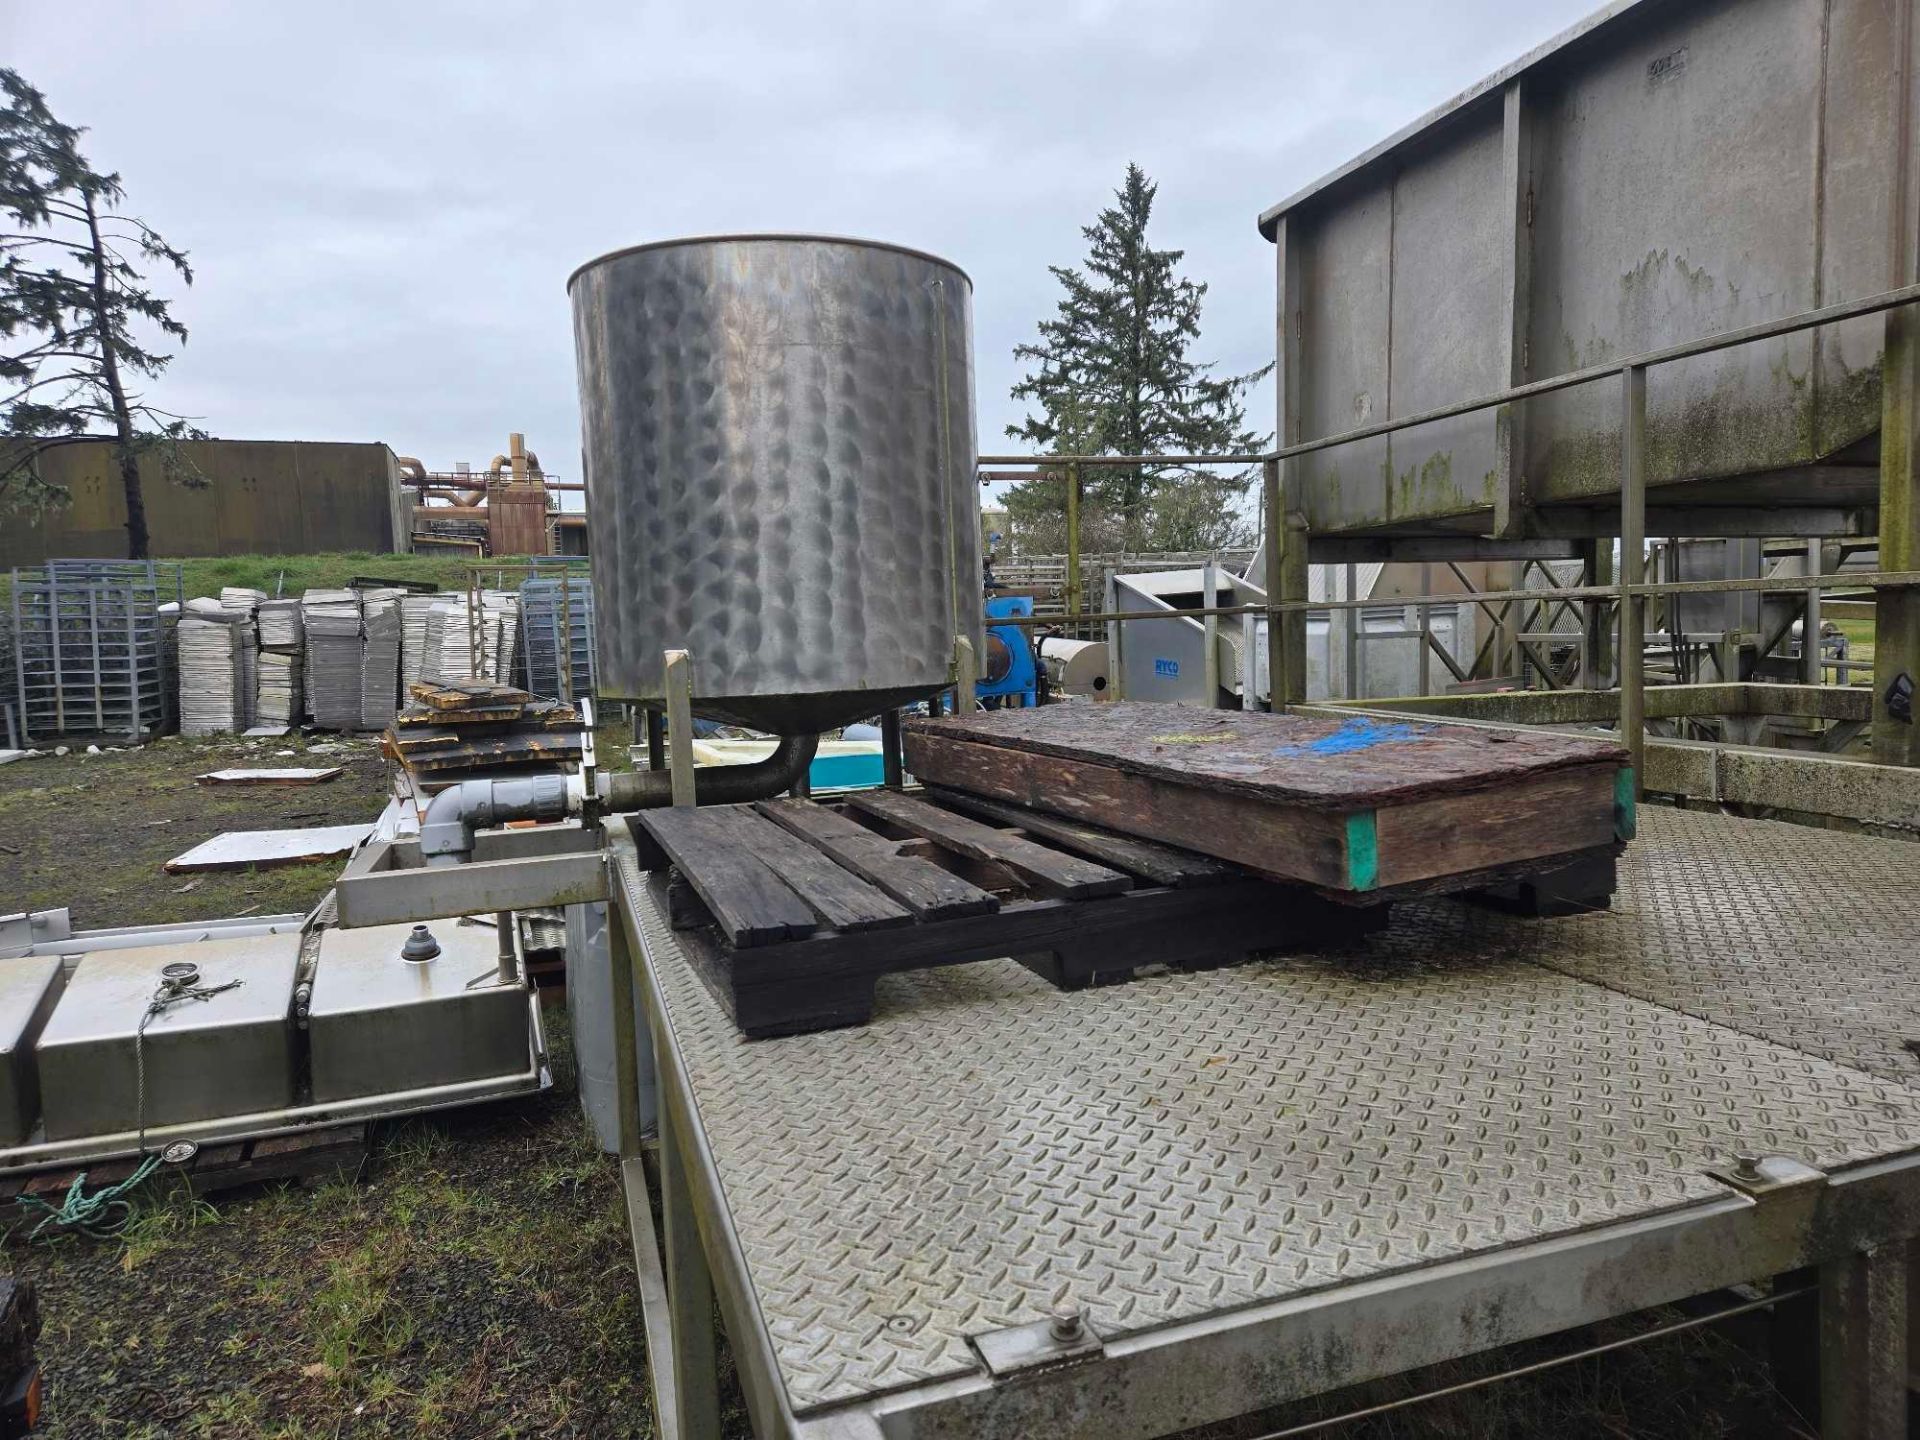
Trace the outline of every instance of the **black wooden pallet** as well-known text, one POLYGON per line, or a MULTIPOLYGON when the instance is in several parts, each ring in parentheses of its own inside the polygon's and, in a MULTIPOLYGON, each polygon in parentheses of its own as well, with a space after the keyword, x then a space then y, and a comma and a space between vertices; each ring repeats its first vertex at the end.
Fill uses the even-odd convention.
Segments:
MULTIPOLYGON (((309 1186, 358 1175, 367 1154, 368 1125, 360 1124, 308 1130, 280 1136, 201 1145, 192 1157, 178 1164, 165 1163, 153 1174, 156 1182, 179 1176, 196 1195, 206 1195, 266 1182, 290 1180, 309 1186)), ((60 1165, 28 1173, 0 1177, 0 1202, 25 1193, 52 1199, 67 1190, 75 1178, 84 1173, 88 1192, 130 1178, 140 1161, 127 1159, 88 1165, 60 1165)))
POLYGON ((1064 989, 1125 978, 1146 964, 1196 969, 1239 963, 1255 954, 1351 942, 1385 925, 1387 907, 1354 908, 1306 889, 1257 878, 1231 864, 1071 821, 959 796, 920 797, 874 790, 831 806, 804 800, 641 812, 631 824, 642 863, 662 890, 683 945, 747 1036, 763 1037, 865 1023, 872 1014, 875 979, 889 973, 1010 956, 1064 989))

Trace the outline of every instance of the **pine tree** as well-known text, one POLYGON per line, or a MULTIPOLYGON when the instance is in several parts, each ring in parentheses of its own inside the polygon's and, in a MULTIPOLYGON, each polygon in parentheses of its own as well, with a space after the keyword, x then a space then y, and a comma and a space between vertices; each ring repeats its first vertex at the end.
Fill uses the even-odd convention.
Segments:
MULTIPOLYGON (((1039 409, 1006 433, 1055 454, 1243 454, 1263 449, 1270 438, 1247 431, 1242 396, 1272 369, 1216 378, 1212 365, 1190 359, 1206 286, 1178 274, 1182 250, 1155 250, 1146 236, 1157 186, 1132 163, 1113 205, 1082 231, 1090 247, 1084 269, 1050 266, 1064 293, 1055 316, 1039 323, 1040 343, 1017 345, 1014 356, 1034 368, 1010 392, 1039 409)), ((1082 472, 1082 545, 1085 550, 1211 550, 1247 543, 1252 527, 1239 505, 1251 475, 1168 467, 1099 467, 1082 472)), ((1005 497, 1010 523, 1022 550, 1064 549, 1064 486, 1044 479, 1014 486, 1005 497)))
POLYGON ((172 358, 154 346, 185 342, 188 332, 171 314, 168 302, 152 294, 136 262, 163 264, 191 285, 188 259, 142 220, 118 212, 124 194, 119 175, 95 172, 79 151, 80 130, 55 120, 42 95, 11 69, 0 69, 0 216, 11 223, 0 235, 0 431, 8 441, 0 455, 0 510, 41 506, 65 499, 61 489, 41 480, 36 461, 41 451, 62 438, 110 428, 126 499, 129 558, 147 558, 149 543, 139 465, 141 453, 154 450, 169 481, 197 487, 208 482, 177 447, 182 439, 205 438, 184 419, 151 405, 130 383, 159 376, 172 358))

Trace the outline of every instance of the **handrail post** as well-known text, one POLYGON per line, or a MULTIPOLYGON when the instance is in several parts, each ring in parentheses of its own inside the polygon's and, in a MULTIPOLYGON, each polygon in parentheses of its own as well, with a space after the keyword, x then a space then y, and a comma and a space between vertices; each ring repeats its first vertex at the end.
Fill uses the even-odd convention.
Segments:
POLYGON ((1644 660, 1645 596, 1635 592, 1644 579, 1646 488, 1646 372, 1643 366, 1629 364, 1621 369, 1621 550, 1619 572, 1619 617, 1620 739, 1630 752, 1636 798, 1644 793, 1645 727, 1644 660))
MULTIPOLYGON (((1219 707, 1220 675, 1218 655, 1219 631, 1217 614, 1208 613, 1203 618, 1203 682, 1206 693, 1206 708, 1219 707)), ((1216 604, 1217 567, 1210 557, 1203 567, 1203 582, 1204 608, 1211 612, 1216 604)))
POLYGON ((697 804, 695 783, 691 710, 692 686, 692 663, 687 650, 671 649, 665 652, 663 669, 668 739, 668 759, 672 805, 676 808, 691 808, 697 804))
MULTIPOLYGON (((1077 462, 1069 462, 1066 468, 1066 491, 1065 504, 1067 533, 1066 578, 1066 608, 1069 622, 1078 622, 1082 612, 1082 592, 1080 514, 1080 468, 1077 462)), ((1072 628, 1077 636, 1078 628, 1076 623, 1072 628)))
POLYGON ((1280 461, 1268 460, 1263 463, 1263 495, 1267 552, 1265 571, 1269 709, 1277 713, 1284 710, 1286 703, 1284 678, 1288 663, 1283 631, 1284 617, 1277 605, 1281 590, 1284 565, 1282 554, 1284 523, 1280 481, 1280 461))

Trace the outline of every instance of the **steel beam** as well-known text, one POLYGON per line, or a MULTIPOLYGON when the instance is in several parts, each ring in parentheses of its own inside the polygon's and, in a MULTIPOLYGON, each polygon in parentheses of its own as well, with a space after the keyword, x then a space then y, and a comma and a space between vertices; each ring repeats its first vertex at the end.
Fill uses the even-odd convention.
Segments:
MULTIPOLYGON (((1885 569, 1920 563, 1920 307, 1908 305, 1885 312, 1882 366, 1878 566, 1885 569)), ((1894 172, 1889 178, 1889 267, 1896 282, 1908 286, 1920 280, 1920 142, 1920 24, 1916 24, 1913 3, 1895 4, 1895 74, 1901 77, 1894 101, 1894 172)), ((1898 702, 1900 687, 1920 684, 1920 588, 1905 587, 1875 591, 1873 755, 1881 764, 1920 764, 1911 708, 1898 702)))
POLYGON ((1081 474, 1079 465, 1070 463, 1066 468, 1065 510, 1066 514, 1066 613, 1069 621, 1078 621, 1082 611, 1082 571, 1080 521, 1081 474))
MULTIPOLYGON (((1874 534, 1872 509, 1828 506, 1690 505, 1654 503, 1646 511, 1645 534, 1663 537, 1773 538, 1783 535, 1835 538, 1857 537, 1874 534)), ((1603 538, 1618 535, 1619 515, 1612 507, 1538 507, 1528 515, 1529 534, 1536 536, 1575 539, 1603 538)))
POLYGON ((640 1057, 635 1005, 634 956, 625 925, 616 914, 610 917, 607 928, 609 948, 609 998, 614 1044, 617 1125, 619 1152, 624 1161, 638 1158, 641 1152, 643 1123, 640 1113, 640 1057))
POLYGON ((1473 561, 1562 560, 1578 558, 1582 552, 1578 540, 1557 538, 1529 538, 1505 540, 1475 535, 1353 535, 1314 533, 1309 538, 1310 562, 1335 564, 1379 562, 1430 563, 1473 561))
POLYGON ((604 863, 598 853, 575 853, 478 862, 438 868, 383 868, 392 858, 392 846, 370 845, 353 859, 334 886, 339 927, 350 928, 590 902, 608 897, 604 863))
MULTIPOLYGON (((1645 716, 1657 720, 1735 716, 1766 716, 1853 722, 1869 719, 1870 696, 1858 687, 1753 681, 1727 681, 1649 687, 1645 693, 1645 716)), ((1470 719, 1533 725, 1611 724, 1619 714, 1619 691, 1611 689, 1595 691, 1515 691, 1375 699, 1354 703, 1367 709, 1415 712, 1445 719, 1470 719)))
POLYGON ((1907 1435, 1908 1380, 1907 1369, 1908 1280, 1907 1243, 1899 1241, 1831 1259, 1820 1267, 1820 1429, 1825 1440, 1904 1440, 1907 1435))
POLYGON ((672 1320, 669 1344, 674 1400, 679 1433, 686 1440, 720 1440, 717 1363, 714 1330, 714 1287, 703 1250, 688 1177, 688 1156, 683 1152, 685 1122, 676 1105, 668 1102, 668 1076, 660 1075, 661 1117, 660 1171, 665 1242, 665 1277, 672 1320))
MULTIPOLYGON (((1581 601, 1581 621, 1582 633, 1580 674, 1582 687, 1593 691, 1606 688, 1611 684, 1612 654, 1612 606, 1601 598, 1581 601)), ((1613 548, 1611 542, 1589 541, 1582 543, 1586 585, 1603 585, 1611 582, 1614 565, 1613 548)))
MULTIPOLYGON (((636 1154, 621 1161, 622 1192, 627 1213, 643 1323, 655 1433, 659 1440, 680 1440, 678 1394, 673 1367, 670 1340, 673 1329, 671 1305, 652 1212, 643 1156, 636 1154)), ((617 932, 623 928, 616 918, 612 928, 617 932)))
POLYGON ((897 790, 904 786, 904 772, 901 727, 901 712, 895 708, 881 713, 881 736, 883 767, 883 782, 886 788, 897 790))
MULTIPOLYGON (((1806 594, 1803 608, 1801 669, 1803 682, 1810 685, 1819 685, 1825 680, 1821 641, 1823 596, 1820 591, 1811 588, 1806 594)), ((1824 547, 1818 539, 1809 539, 1806 544, 1804 567, 1808 576, 1820 576, 1824 569, 1824 547)))
MULTIPOLYGON (((1523 77, 1514 77, 1504 88, 1502 131, 1502 181, 1498 217, 1501 236, 1497 256, 1501 271, 1500 298, 1505 320, 1494 338, 1506 387, 1526 383, 1532 283, 1532 245, 1531 124, 1523 77)), ((1493 533, 1501 538, 1523 534, 1527 511, 1525 484, 1524 403, 1513 403, 1497 408, 1493 533)))
MULTIPOLYGON (((1851 1249, 1898 1251, 1919 1220, 1920 1181, 1909 1158, 1844 1172, 1795 1200, 1733 1195, 1651 1218, 1238 1310, 1111 1341, 1096 1356, 1007 1386, 980 1375, 922 1387, 803 1423, 798 1433, 814 1440, 956 1440, 987 1434, 1036 1434, 1116 1440, 1154 1436, 1702 1294, 1809 1264, 1844 1259, 1851 1249)), ((1866 1335, 1881 1357, 1893 1324, 1884 1304, 1866 1335)), ((1852 1330, 1834 1363, 1849 1368, 1862 1350, 1852 1330)))
MULTIPOLYGON (((1308 536, 1304 491, 1304 472, 1300 462, 1276 460, 1263 464, 1266 556, 1262 578, 1271 603, 1308 599, 1308 536)), ((1300 440, 1304 313, 1298 246, 1291 241, 1288 223, 1284 218, 1275 227, 1276 277, 1276 440, 1283 446, 1300 440)), ((1307 617, 1305 611, 1279 612, 1267 611, 1270 707, 1275 712, 1306 699, 1306 649, 1307 617)))
MULTIPOLYGON (((1646 368, 1628 365, 1621 372, 1621 487, 1620 491, 1621 583, 1628 586, 1643 583, 1647 473, 1646 368)), ((1645 598, 1636 594, 1624 594, 1619 608, 1620 735, 1631 756, 1636 794, 1643 789, 1645 758, 1644 632, 1645 598)))
MULTIPOLYGON (((686 1192, 702 1225, 709 1283, 727 1327, 736 1373, 756 1436, 795 1435, 795 1423, 769 1342, 765 1319, 759 1308, 719 1182, 712 1153, 702 1129, 678 1043, 665 1014, 665 1003, 649 946, 649 934, 641 922, 628 884, 616 882, 609 921, 626 927, 637 965, 635 974, 647 1023, 653 1040, 664 1150, 670 1125, 677 1154, 685 1163, 686 1192)), ((610 834, 610 866, 637 872, 631 837, 610 834)), ((710 1303, 704 1320, 710 1334, 712 1307, 710 1303)))
MULTIPOLYGON (((1644 789, 1655 794, 1852 820, 1864 824, 1920 831, 1920 767, 1890 767, 1814 753, 1648 737, 1644 789)), ((1348 705, 1328 703, 1297 707, 1297 713, 1331 719, 1363 715, 1394 719, 1422 712, 1413 700, 1348 705)), ((1611 701, 1612 692, 1573 691, 1534 696, 1572 706, 1611 701)), ((1455 723, 1510 730, 1533 728, 1523 724, 1447 712, 1439 717, 1455 723)), ((1433 697, 1446 700, 1494 700, 1507 696, 1433 697)), ((1547 722, 1578 727, 1595 721, 1547 722)))

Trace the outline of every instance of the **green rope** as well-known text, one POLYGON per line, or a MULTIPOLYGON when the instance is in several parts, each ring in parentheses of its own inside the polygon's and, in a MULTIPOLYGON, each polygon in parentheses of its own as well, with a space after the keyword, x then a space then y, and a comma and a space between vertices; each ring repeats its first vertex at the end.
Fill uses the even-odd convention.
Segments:
POLYGON ((188 963, 166 967, 161 985, 154 993, 138 1025, 135 1034, 136 1116, 141 1162, 127 1179, 88 1195, 84 1191, 86 1172, 81 1172, 73 1179, 60 1206, 54 1205, 36 1195, 17 1195, 16 1203, 40 1219, 26 1235, 31 1243, 53 1226, 55 1235, 78 1232, 95 1238, 109 1238, 121 1232, 133 1218, 133 1204, 126 1196, 146 1181, 163 1160, 162 1153, 147 1153, 144 1037, 150 1021, 187 1000, 204 1001, 242 985, 240 978, 215 986, 200 986, 197 969, 188 963))
POLYGON ((124 1197, 144 1182, 163 1160, 159 1154, 149 1154, 126 1180, 99 1190, 90 1196, 84 1192, 86 1172, 81 1172, 72 1182, 61 1204, 56 1206, 38 1196, 25 1194, 16 1197, 16 1203, 40 1219, 27 1234, 28 1241, 37 1239, 52 1226, 58 1232, 77 1232, 96 1238, 108 1238, 119 1233, 132 1220, 133 1204, 124 1197))

